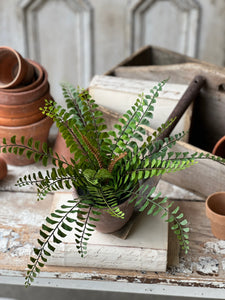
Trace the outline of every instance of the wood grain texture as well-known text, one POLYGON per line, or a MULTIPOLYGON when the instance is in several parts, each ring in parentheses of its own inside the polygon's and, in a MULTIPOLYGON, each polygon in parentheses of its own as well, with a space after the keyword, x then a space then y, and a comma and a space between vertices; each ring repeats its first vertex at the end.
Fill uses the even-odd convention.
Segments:
MULTIPOLYGON (((185 189, 189 191, 204 197, 208 195, 217 191, 225 190, 225 170, 224 166, 214 161, 203 159, 204 160, 199 160, 198 164, 184 170, 173 173, 165 174, 163 175, 162 179, 185 189)), ((188 152, 193 153, 198 152, 209 153, 197 147, 182 141, 178 141, 173 148, 174 151, 181 152, 188 152)), ((110 128, 113 128, 113 125, 118 121, 119 114, 114 112, 112 113, 106 109, 102 107, 106 121, 110 128)), ((146 128, 148 136, 153 132, 153 128, 146 128)))
MULTIPOLYGON (((117 268, 130 270, 130 269, 150 271, 166 271, 167 262, 168 234, 168 224, 158 216, 158 217, 147 216, 146 214, 141 214, 135 221, 135 226, 133 226, 126 240, 122 240, 114 235, 101 233, 95 231, 90 238, 88 242, 88 254, 83 258, 77 253, 74 242, 74 238, 75 231, 70 232, 65 239, 59 246, 48 261, 48 265, 71 266, 81 267, 84 265, 87 267, 110 268, 112 269, 117 268)), ((52 211, 61 206, 72 195, 69 193, 55 193, 53 202, 52 211)))
MULTIPOLYGON (((118 267, 115 269, 91 268, 84 266, 78 267, 46 266, 39 277, 48 279, 49 283, 53 279, 62 279, 71 280, 76 287, 76 280, 91 280, 103 282, 117 282, 142 283, 147 285, 156 284, 165 284, 170 286, 191 287, 225 288, 224 279, 225 274, 224 257, 225 248, 224 241, 220 241, 213 237, 210 228, 209 222, 204 213, 204 202, 185 200, 180 199, 175 203, 180 205, 186 216, 190 225, 190 251, 188 255, 180 254, 179 264, 174 267, 168 266, 167 272, 158 272, 138 271, 133 269, 131 265, 131 270, 122 270, 118 267)), ((23 211, 33 211, 42 221, 51 206, 51 202, 45 201, 37 204, 31 201, 31 192, 26 196, 22 193, 15 196, 15 192, 10 192, 6 194, 1 194, 1 200, 5 208, 1 213, 0 217, 1 239, 1 247, 5 238, 9 241, 6 248, 1 248, 0 261, 0 281, 2 276, 7 277, 20 278, 25 276, 25 268, 29 258, 31 248, 35 243, 36 238, 38 234, 40 223, 36 222, 29 223, 27 218, 26 224, 22 224, 24 219, 23 211), (18 212, 17 218, 13 217, 18 212), (11 223, 16 220, 16 225, 11 223)))
MULTIPOLYGON (((92 80, 89 86, 89 92, 95 101, 106 108, 122 115, 124 113, 133 105, 138 97, 142 93, 149 94, 150 89, 157 85, 158 82, 154 81, 141 80, 129 79, 111 76, 97 75, 92 80)), ((154 117, 151 121, 151 127, 156 129, 167 120, 170 114, 184 93, 188 85, 172 84, 167 83, 159 94, 157 101, 154 107, 154 117)), ((173 131, 173 134, 189 130, 192 113, 192 106, 189 107, 173 131)), ((188 133, 184 138, 184 140, 188 141, 188 133)))
POLYGON ((115 75, 119 77, 134 79, 145 80, 160 81, 164 78, 169 78, 169 83, 188 84, 196 75, 200 75, 206 78, 206 89, 212 89, 215 91, 219 91, 219 86, 225 82, 225 77, 224 68, 217 66, 205 63, 203 64, 191 62, 187 63, 174 64, 164 65, 130 66, 122 66, 115 68, 115 75))

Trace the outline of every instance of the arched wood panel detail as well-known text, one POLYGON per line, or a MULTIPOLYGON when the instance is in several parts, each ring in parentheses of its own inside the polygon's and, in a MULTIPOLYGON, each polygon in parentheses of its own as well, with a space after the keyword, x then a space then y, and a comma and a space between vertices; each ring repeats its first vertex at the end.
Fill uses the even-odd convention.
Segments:
POLYGON ((68 81, 86 88, 92 74, 93 57, 92 27, 92 8, 88 1, 84 0, 27 0, 21 2, 21 7, 23 15, 25 46, 27 52, 26 56, 39 62, 47 69, 53 93, 58 96, 60 90, 59 83, 63 81, 68 81))
POLYGON ((131 40, 131 50, 134 51, 143 46, 149 44, 163 47, 165 48, 192 56, 196 56, 198 49, 198 38, 200 22, 200 6, 197 1, 193 0, 144 0, 135 2, 130 12, 132 21, 129 23, 132 25, 130 38, 131 40))

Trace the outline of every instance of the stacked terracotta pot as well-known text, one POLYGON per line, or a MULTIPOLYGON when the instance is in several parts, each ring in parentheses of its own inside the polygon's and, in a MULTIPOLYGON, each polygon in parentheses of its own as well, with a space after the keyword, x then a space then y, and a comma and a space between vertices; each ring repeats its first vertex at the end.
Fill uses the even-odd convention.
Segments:
MULTIPOLYGON (((52 120, 41 113, 40 107, 44 107, 45 103, 45 99, 52 99, 48 80, 48 75, 46 71, 41 65, 34 61, 25 59, 15 50, 9 47, 0 47, 0 141, 1 143, 4 136, 7 140, 7 142, 10 142, 10 137, 15 135, 18 141, 20 141, 21 136, 25 136, 25 141, 32 137, 34 140, 38 140, 42 143, 47 141, 50 128, 52 124, 52 120)), ((8 153, 1 153, 0 155, 8 164, 15 165, 26 165, 34 162, 33 158, 29 159, 24 155, 21 156, 8 153)))

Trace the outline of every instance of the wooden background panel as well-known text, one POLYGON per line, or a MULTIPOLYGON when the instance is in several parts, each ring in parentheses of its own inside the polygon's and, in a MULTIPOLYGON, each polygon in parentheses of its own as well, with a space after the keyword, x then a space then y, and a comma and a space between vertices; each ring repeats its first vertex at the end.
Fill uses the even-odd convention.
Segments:
POLYGON ((91 7, 87 1, 75 1, 71 0, 63 1, 56 0, 52 1, 47 1, 37 0, 27 2, 21 6, 24 18, 24 22, 26 49, 26 55, 31 58, 41 63, 49 72, 49 79, 51 86, 52 95, 60 102, 61 94, 60 82, 67 81, 83 86, 87 86, 91 75, 92 63, 91 59, 93 48, 91 42, 91 7))
POLYGON ((225 37, 224 32, 225 2, 220 0, 162 0, 126 0, 122 1, 118 0, 111 1, 107 0, 9 0, 0 2, 0 44, 13 47, 27 57, 35 59, 44 65, 49 74, 52 93, 59 102, 63 103, 59 83, 63 80, 68 80, 77 85, 87 87, 93 74, 102 74, 130 55, 136 49, 150 43, 190 55, 223 66, 225 62, 225 37))
POLYGON ((138 1, 133 11, 133 34, 134 38, 133 41, 133 50, 136 50, 144 45, 150 44, 159 46, 163 46, 166 44, 167 49, 172 50, 192 56, 195 56, 197 51, 197 46, 199 22, 200 7, 194 0, 182 1, 173 0, 167 1, 160 1, 148 0, 146 1, 138 1))
POLYGON ((22 54, 25 54, 24 35, 22 16, 21 11, 19 7, 19 0, 8 0, 6 1, 0 1, 0 46, 4 45, 12 47, 21 51, 22 54))

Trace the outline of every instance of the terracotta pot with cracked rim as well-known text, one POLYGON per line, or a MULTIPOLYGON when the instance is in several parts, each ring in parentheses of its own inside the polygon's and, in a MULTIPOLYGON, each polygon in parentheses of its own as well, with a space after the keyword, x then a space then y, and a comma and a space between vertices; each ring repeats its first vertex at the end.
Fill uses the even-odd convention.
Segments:
POLYGON ((222 137, 222 138, 218 140, 218 141, 215 145, 212 152, 213 154, 219 156, 223 158, 225 158, 225 136, 222 137))
POLYGON ((48 75, 45 69, 43 67, 43 79, 39 85, 30 90, 28 90, 21 92, 6 92, 2 89, 0 89, 0 104, 15 105, 30 103, 36 100, 45 94, 49 88, 48 75))
POLYGON ((28 84, 32 82, 33 81, 34 71, 33 65, 31 64, 18 53, 17 51, 10 47, 6 46, 1 46, 0 49, 0 88, 2 89, 15 87, 21 84, 28 84))
POLYGON ((211 229, 214 236, 219 239, 225 240, 225 192, 223 191, 221 192, 217 192, 210 195, 208 197, 206 200, 206 216, 210 219, 211 225, 211 229))
MULTIPOLYGON (((25 136, 25 144, 28 139, 32 137, 35 141, 40 141, 41 143, 42 144, 48 140, 49 131, 53 123, 52 119, 48 117, 45 117, 45 118, 35 123, 29 125, 23 126, 14 127, 0 126, 0 136, 1 146, 2 144, 2 140, 5 136, 7 142, 10 143, 10 138, 15 135, 17 136, 16 140, 19 142, 22 136, 25 136)), ((5 160, 7 164, 12 165, 19 166, 28 165, 34 163, 34 158, 28 159, 25 154, 21 155, 23 156, 12 154, 14 153, 4 153, 0 152, 0 157, 4 159, 5 160)))

